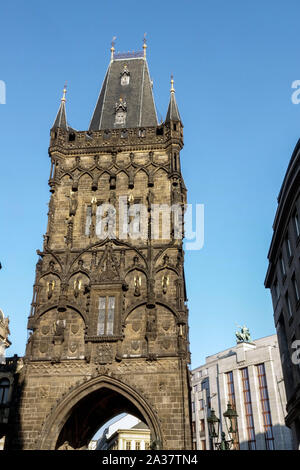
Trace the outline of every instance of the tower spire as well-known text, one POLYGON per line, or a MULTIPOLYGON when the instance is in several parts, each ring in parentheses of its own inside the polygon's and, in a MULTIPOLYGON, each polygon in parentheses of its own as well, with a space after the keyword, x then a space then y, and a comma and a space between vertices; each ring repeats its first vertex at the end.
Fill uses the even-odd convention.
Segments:
POLYGON ((174 82, 173 73, 171 76, 170 99, 167 113, 165 121, 166 123, 172 121, 177 121, 181 122, 181 120, 176 101, 175 94, 174 82))
POLYGON ((68 130, 65 102, 66 102, 67 82, 66 82, 64 86, 63 93, 63 97, 62 95, 60 106, 53 125, 51 129, 57 128, 61 128, 67 130, 68 130))

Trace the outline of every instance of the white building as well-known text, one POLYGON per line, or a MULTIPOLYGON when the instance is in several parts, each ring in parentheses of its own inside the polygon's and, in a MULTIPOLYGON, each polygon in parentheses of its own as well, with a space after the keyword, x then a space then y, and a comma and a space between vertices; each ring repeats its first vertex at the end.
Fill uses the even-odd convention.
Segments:
POLYGON ((145 450, 150 448, 150 430, 147 425, 134 416, 127 414, 113 423, 104 430, 102 435, 98 441, 97 444, 96 450, 145 450))
POLYGON ((274 450, 292 449, 292 439, 290 429, 285 426, 286 397, 277 339, 276 334, 250 342, 242 342, 231 348, 206 358, 206 363, 192 371, 192 395, 193 445, 195 449, 206 450, 212 449, 212 444, 209 437, 207 421, 211 409, 214 409, 216 416, 221 419, 220 430, 226 432, 226 438, 229 439, 223 414, 226 410, 228 401, 234 406, 238 415, 238 437, 234 447, 241 450, 274 450))

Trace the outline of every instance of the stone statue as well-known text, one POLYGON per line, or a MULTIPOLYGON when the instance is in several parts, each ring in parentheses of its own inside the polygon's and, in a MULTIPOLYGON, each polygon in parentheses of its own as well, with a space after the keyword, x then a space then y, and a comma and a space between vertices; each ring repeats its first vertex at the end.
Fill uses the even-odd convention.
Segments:
POLYGON ((250 342, 252 341, 249 330, 245 325, 243 326, 239 326, 238 324, 238 326, 240 329, 240 331, 236 331, 235 336, 236 334, 236 337, 237 343, 244 342, 250 342))

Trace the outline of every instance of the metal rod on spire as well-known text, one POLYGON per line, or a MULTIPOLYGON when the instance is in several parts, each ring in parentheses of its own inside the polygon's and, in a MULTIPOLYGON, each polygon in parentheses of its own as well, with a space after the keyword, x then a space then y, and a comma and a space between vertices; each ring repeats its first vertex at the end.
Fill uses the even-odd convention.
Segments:
POLYGON ((64 87, 63 92, 63 96, 61 100, 63 102, 67 101, 66 100, 67 84, 67 83, 66 81, 64 87))
POLYGON ((146 51, 147 47, 146 40, 147 42, 146 38, 146 34, 148 33, 144 33, 143 42, 144 58, 146 58, 146 51))
POLYGON ((115 35, 112 39, 111 46, 111 62, 114 58, 114 54, 115 48, 114 49, 115 44, 115 41, 117 37, 115 35))
POLYGON ((175 92, 174 83, 173 74, 171 74, 171 87, 170 92, 173 93, 175 92))

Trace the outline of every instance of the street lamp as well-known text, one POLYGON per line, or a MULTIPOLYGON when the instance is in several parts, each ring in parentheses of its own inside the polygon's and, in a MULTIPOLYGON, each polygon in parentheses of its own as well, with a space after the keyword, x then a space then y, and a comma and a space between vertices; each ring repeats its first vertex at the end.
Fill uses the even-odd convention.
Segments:
POLYGON ((234 434, 234 436, 237 432, 237 419, 238 415, 236 411, 232 407, 231 403, 229 402, 227 406, 227 408, 226 412, 224 412, 223 416, 224 416, 228 432, 229 435, 234 434))
POLYGON ((209 433, 210 438, 213 440, 219 437, 219 429, 220 421, 215 414, 215 413, 214 409, 211 409, 210 414, 211 415, 207 418, 209 433))
POLYGON ((219 418, 215 414, 215 412, 212 408, 210 415, 207 419, 209 432, 209 435, 214 445, 217 450, 229 450, 231 449, 235 439, 235 435, 237 432, 237 418, 238 416, 236 412, 232 407, 231 403, 228 403, 227 409, 223 415, 225 419, 227 429, 230 439, 226 440, 225 432, 221 432, 221 441, 217 442, 219 435, 220 422, 219 418))

